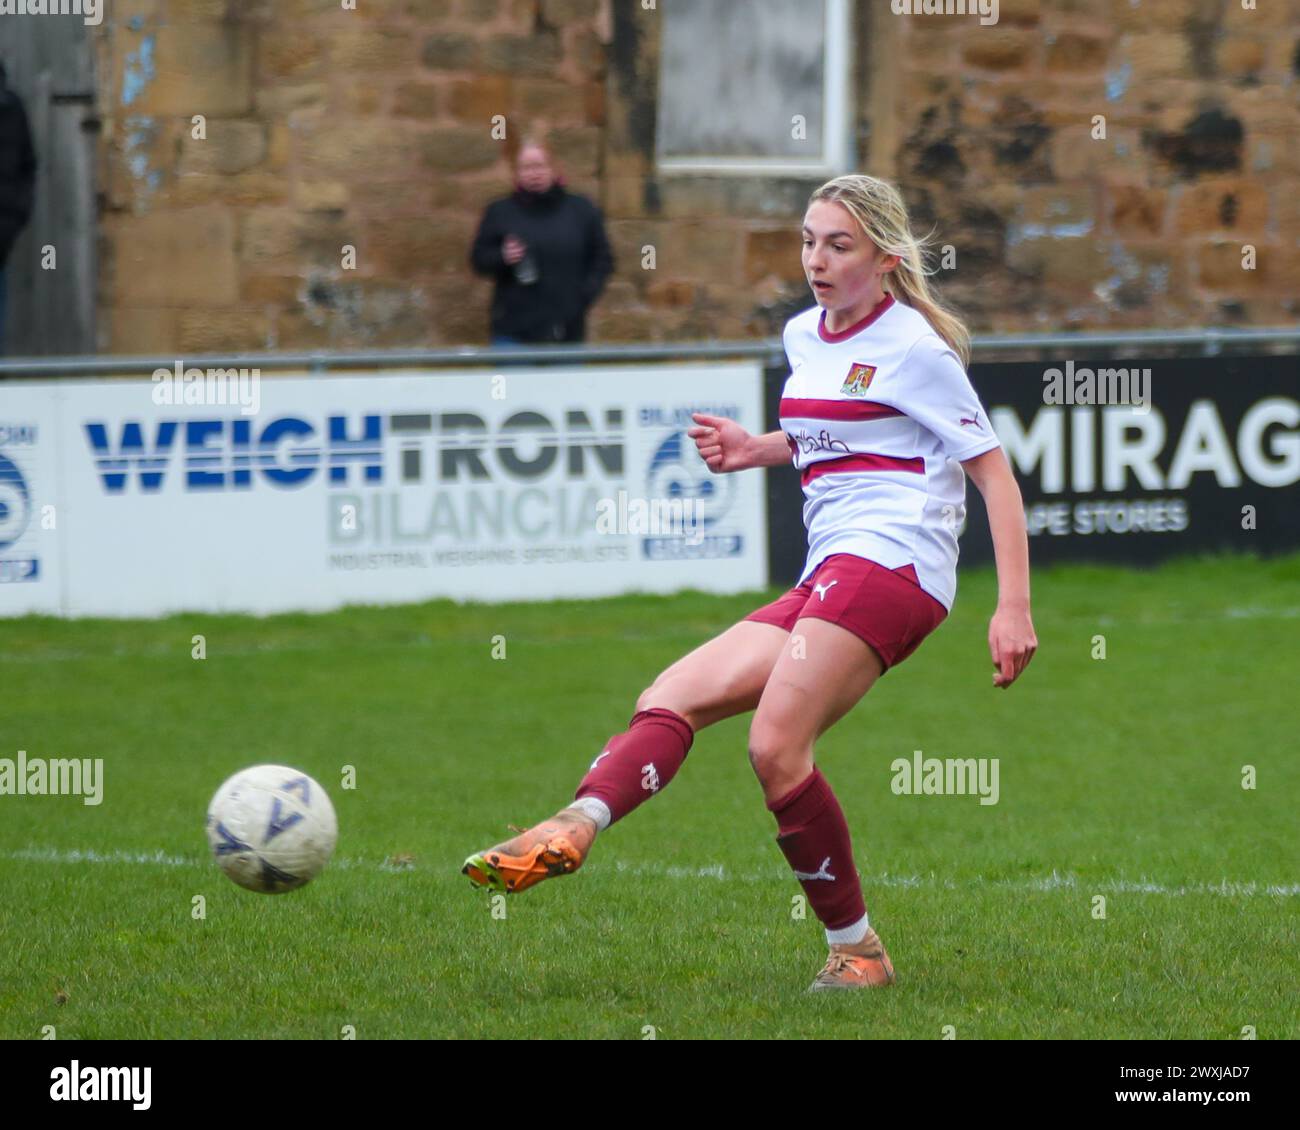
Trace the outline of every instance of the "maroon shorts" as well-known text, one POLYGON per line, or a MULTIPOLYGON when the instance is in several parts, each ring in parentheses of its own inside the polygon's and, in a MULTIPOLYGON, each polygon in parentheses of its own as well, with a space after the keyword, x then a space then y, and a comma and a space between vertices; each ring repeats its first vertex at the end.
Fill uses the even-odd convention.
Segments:
POLYGON ((939 601, 921 589, 912 564, 893 570, 856 555, 841 553, 827 557, 807 581, 750 614, 744 619, 776 625, 789 632, 801 617, 819 618, 839 625, 863 639, 878 654, 886 670, 904 661, 947 616, 947 611, 939 601))

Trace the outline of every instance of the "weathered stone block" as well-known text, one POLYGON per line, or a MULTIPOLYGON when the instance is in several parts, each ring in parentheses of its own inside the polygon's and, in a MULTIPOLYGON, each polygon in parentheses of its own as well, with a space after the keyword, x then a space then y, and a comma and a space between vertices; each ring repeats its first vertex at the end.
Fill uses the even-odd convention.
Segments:
POLYGON ((1131 64, 1136 82, 1147 81, 1158 78, 1185 78, 1191 74, 1191 47, 1186 37, 1182 34, 1142 32, 1122 37, 1114 57, 1131 64))
MULTIPOLYGON (((416 60, 416 45, 408 31, 370 27, 345 26, 332 31, 329 40, 330 48, 329 65, 332 73, 372 75, 379 73, 405 73, 416 60)), ((340 22, 346 26, 356 22, 345 19, 340 22)))
POLYGON ((488 169, 505 160, 506 154, 505 142, 492 139, 489 128, 486 123, 481 129, 439 127, 420 137, 417 144, 418 159, 422 167, 441 175, 479 169, 488 169))
POLYGON ((476 38, 460 33, 437 32, 425 40, 421 52, 421 60, 425 67, 438 70, 469 71, 479 66, 482 55, 482 45, 476 38))
POLYGON ((520 78, 513 82, 510 100, 512 113, 544 118, 555 124, 566 123, 578 124, 585 121, 588 91, 583 87, 545 79, 520 78))
POLYGON ((1108 191, 1111 206, 1110 221, 1113 229, 1117 234, 1129 236, 1140 236, 1160 235, 1164 230, 1168 204, 1168 194, 1164 190, 1132 185, 1121 184, 1109 186, 1108 191))
POLYGON ((784 281, 797 281, 804 277, 801 259, 801 243, 799 235, 792 223, 789 227, 751 230, 746 233, 745 248, 745 279, 749 284, 771 277, 784 281))
POLYGON ((659 308, 675 308, 688 307, 694 302, 696 294, 696 284, 683 280, 658 279, 649 283, 646 289, 646 303, 652 307, 659 308))
POLYGON ((288 261, 293 257, 298 241, 296 214, 290 209, 261 208, 247 211, 240 219, 238 253, 241 260, 248 263, 265 263, 271 261, 288 261))
POLYGON ((294 188, 294 202, 299 210, 307 212, 324 212, 341 211, 347 208, 350 197, 350 192, 347 184, 337 181, 299 181, 294 188))
POLYGON ((143 308, 113 305, 107 312, 107 321, 110 327, 109 349, 115 354, 149 354, 170 355, 178 350, 180 312, 175 309, 156 307, 143 308))
POLYGON ((549 26, 558 27, 577 22, 594 20, 598 13, 601 0, 541 0, 540 7, 542 19, 549 26))
POLYGON ((1002 71, 1015 69, 1025 66, 1032 58, 1038 46, 1039 36, 1033 32, 994 27, 971 31, 962 41, 962 58, 967 65, 984 69, 1002 71))
POLYGON ((561 54, 558 38, 552 34, 535 34, 526 36, 497 36, 487 40, 483 46, 483 64, 488 71, 520 76, 546 77, 551 75, 560 62, 561 54))
POLYGON ((254 43, 254 27, 243 23, 176 23, 147 28, 139 32, 120 31, 112 38, 114 107, 116 112, 133 114, 234 116, 246 113, 252 106, 254 43))
POLYGON ((448 113, 462 124, 480 127, 486 132, 491 126, 492 120, 497 115, 508 116, 507 129, 512 120, 522 120, 522 114, 516 118, 512 108, 517 100, 512 97, 512 79, 506 75, 483 75, 471 80, 453 81, 446 88, 448 113))
POLYGON ((1268 220, 1268 192, 1257 182, 1240 178, 1216 178, 1182 187, 1177 201, 1175 222, 1178 231, 1184 234, 1222 232, 1240 232, 1262 236, 1268 220))
POLYGON ((442 96, 438 84, 425 82, 405 82, 396 88, 392 112, 399 117, 408 117, 431 121, 439 116, 442 96))
POLYGON ((1099 36, 1064 31, 1056 36, 1047 51, 1047 66, 1050 71, 1078 72, 1096 70, 1104 65, 1111 48, 1111 41, 1099 36))
POLYGON ((1193 253, 1197 283, 1201 288, 1229 294, 1245 294, 1260 291, 1269 285, 1277 265, 1278 249, 1252 240, 1218 240, 1199 246, 1193 253), (1246 269, 1244 248, 1247 244, 1256 247, 1254 269, 1246 269))
POLYGON ((243 172, 259 165, 267 155, 267 128, 260 122, 235 119, 207 119, 205 126, 205 138, 195 140, 192 130, 183 134, 180 167, 180 173, 215 173, 228 175, 243 172))
POLYGON ((239 298, 235 251, 235 225, 229 208, 214 206, 163 211, 144 215, 114 218, 109 229, 113 252, 114 297, 118 305, 173 307, 232 304, 239 298))
POLYGON ((223 310, 189 309, 181 312, 178 342, 179 349, 183 354, 206 353, 221 353, 237 351, 254 351, 267 348, 270 326, 266 311, 241 309, 223 310))

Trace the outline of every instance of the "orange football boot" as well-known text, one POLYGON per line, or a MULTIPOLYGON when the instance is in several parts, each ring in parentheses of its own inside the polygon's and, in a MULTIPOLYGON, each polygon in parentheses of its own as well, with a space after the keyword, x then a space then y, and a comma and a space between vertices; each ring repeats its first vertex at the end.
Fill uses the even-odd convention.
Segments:
POLYGON ((466 859, 461 870, 475 886, 498 891, 518 893, 545 879, 568 874, 579 869, 589 852, 597 832, 597 823, 584 814, 570 809, 566 809, 531 829, 515 829, 519 834, 512 839, 466 859))
POLYGON ((851 947, 833 948, 827 962, 810 987, 810 991, 883 987, 894 984, 895 976, 892 964, 880 940, 873 929, 868 930, 862 941, 851 947))

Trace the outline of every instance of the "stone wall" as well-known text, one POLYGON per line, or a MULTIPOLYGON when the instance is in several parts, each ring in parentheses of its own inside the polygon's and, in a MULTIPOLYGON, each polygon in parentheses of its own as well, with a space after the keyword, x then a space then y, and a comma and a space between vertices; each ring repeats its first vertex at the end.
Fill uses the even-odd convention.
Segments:
MULTIPOLYGON (((102 121, 100 335, 104 348, 120 353, 410 346, 485 342, 489 284, 472 276, 465 258, 483 203, 509 189, 509 156, 523 132, 548 129, 570 185, 603 205, 619 266, 590 323, 594 341, 732 338, 776 333, 787 314, 811 303, 799 269, 797 226, 812 181, 655 175, 653 155, 659 12, 635 0, 357 0, 353 11, 337 0, 115 0, 97 33, 102 121), (507 140, 491 137, 492 116, 505 115, 507 140), (645 247, 655 247, 655 270, 642 269, 645 247)), ((898 179, 921 227, 955 250, 956 266, 937 280, 978 331, 1293 322, 1298 314, 1300 4, 1297 0, 1150 0, 1001 0, 999 24, 980 28, 975 17, 897 16, 881 1, 857 4, 856 133, 863 170, 898 179), (1255 247, 1255 270, 1243 270, 1243 245, 1255 247), (1094 115, 1105 115, 1106 138, 1094 138, 1094 115)))
POLYGON ((1238 0, 1002 0, 999 25, 971 33, 950 19, 904 19, 901 31, 899 106, 895 168, 919 217, 933 223, 960 250, 949 293, 977 325, 1002 330, 1294 322, 1300 314, 1300 280, 1296 256, 1300 225, 1295 189, 1300 178, 1300 5, 1291 0, 1261 1, 1250 11, 1238 0), (1104 116, 1104 139, 1094 122, 1104 116))

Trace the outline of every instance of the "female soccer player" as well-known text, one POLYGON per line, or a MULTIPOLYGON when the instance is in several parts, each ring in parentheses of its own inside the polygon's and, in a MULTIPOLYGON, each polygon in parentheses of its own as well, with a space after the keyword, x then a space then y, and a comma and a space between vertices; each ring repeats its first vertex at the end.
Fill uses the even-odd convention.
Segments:
POLYGON ((670 666, 640 696, 628 730, 610 739, 579 786, 574 803, 535 827, 466 860, 462 869, 477 886, 516 892, 580 867, 598 834, 672 781, 700 728, 753 709, 748 755, 778 826, 777 842, 825 929, 831 953, 812 989, 852 988, 892 984, 894 968, 868 919, 845 817, 812 752, 816 739, 855 705, 887 669, 905 660, 948 614, 956 593, 957 531, 964 517, 965 471, 984 495, 996 554, 1000 598, 989 628, 994 687, 1010 687, 1038 647, 1030 616, 1027 537, 1020 491, 966 372, 970 335, 929 291, 919 244, 897 189, 879 179, 855 174, 834 179, 813 192, 803 223, 803 267, 817 304, 788 322, 783 340, 791 368, 780 406, 781 431, 754 437, 729 419, 699 415, 689 433, 712 473, 792 463, 802 473, 809 554, 797 586, 670 666))

